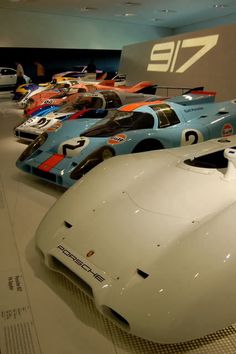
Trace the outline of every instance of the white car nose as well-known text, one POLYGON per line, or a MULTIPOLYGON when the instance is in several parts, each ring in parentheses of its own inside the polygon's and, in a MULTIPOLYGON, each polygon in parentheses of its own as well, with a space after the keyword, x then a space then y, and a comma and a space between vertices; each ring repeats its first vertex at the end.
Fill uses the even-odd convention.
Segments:
POLYGON ((224 150, 224 157, 228 159, 228 166, 227 170, 225 174, 225 179, 228 180, 236 179, 236 149, 230 148, 228 148, 224 150))

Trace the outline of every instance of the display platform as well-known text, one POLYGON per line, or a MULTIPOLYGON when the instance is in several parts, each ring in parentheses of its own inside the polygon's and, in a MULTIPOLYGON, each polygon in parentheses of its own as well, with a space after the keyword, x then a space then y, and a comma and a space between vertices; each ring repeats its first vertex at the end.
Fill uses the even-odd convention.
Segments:
POLYGON ((62 276, 47 269, 35 249, 34 234, 42 218, 55 201, 64 193, 63 189, 23 173, 15 167, 15 160, 26 147, 25 143, 17 141, 13 134, 13 127, 20 122, 22 112, 12 100, 10 92, 0 92, 0 215, 1 229, 0 270, 0 354, 114 354, 186 353, 197 354, 236 353, 236 324, 204 338, 186 343, 171 345, 163 345, 147 341, 128 334, 119 329, 97 311, 92 301, 72 284, 62 276))

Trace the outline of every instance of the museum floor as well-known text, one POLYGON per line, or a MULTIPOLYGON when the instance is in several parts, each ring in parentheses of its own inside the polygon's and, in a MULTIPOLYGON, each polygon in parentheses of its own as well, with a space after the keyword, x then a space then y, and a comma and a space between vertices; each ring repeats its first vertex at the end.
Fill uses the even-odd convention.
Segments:
POLYGON ((103 317, 96 309, 92 301, 62 276, 49 270, 43 265, 34 245, 34 235, 37 227, 44 215, 64 191, 48 183, 23 173, 15 167, 15 162, 20 153, 25 149, 26 144, 17 141, 13 135, 13 128, 21 119, 22 112, 17 108, 17 104, 11 100, 11 93, 0 92, 0 220, 1 224, 0 271, 0 348, 1 354, 118 354, 133 353, 138 354, 161 353, 208 353, 236 353, 236 325, 199 340, 177 345, 159 345, 128 334, 122 331, 103 317))

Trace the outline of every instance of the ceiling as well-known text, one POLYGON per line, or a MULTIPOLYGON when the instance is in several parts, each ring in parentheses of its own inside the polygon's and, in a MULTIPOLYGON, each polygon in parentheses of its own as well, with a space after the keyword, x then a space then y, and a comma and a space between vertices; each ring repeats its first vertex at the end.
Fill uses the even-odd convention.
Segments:
POLYGON ((133 0, 129 1, 115 0, 24 0, 0 0, 0 8, 11 9, 18 11, 25 11, 45 13, 87 18, 88 19, 96 19, 148 25, 160 27, 176 28, 201 22, 215 19, 224 18, 229 15, 236 15, 236 0, 143 0, 133 0))

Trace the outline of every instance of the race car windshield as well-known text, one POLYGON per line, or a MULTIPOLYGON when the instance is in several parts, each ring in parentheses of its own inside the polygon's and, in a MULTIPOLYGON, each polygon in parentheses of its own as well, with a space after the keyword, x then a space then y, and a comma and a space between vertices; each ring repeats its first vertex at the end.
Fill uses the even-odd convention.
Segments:
POLYGON ((81 112, 79 116, 79 119, 83 118, 90 119, 97 119, 104 118, 109 115, 109 110, 103 109, 88 109, 86 110, 81 112))
POLYGON ((62 98, 66 96, 66 93, 65 92, 61 92, 57 94, 52 97, 53 99, 62 98))
POLYGON ((77 111, 89 108, 102 108, 103 102, 101 98, 99 97, 85 96, 87 97, 81 97, 74 103, 70 103, 66 104, 60 108, 57 112, 64 113, 70 112, 77 111))
POLYGON ((110 118, 106 118, 101 121, 97 123, 90 129, 83 133, 83 136, 92 137, 107 137, 115 135, 126 131, 144 129, 152 129, 154 124, 154 119, 152 115, 148 113, 142 112, 130 112, 114 111, 110 118))

